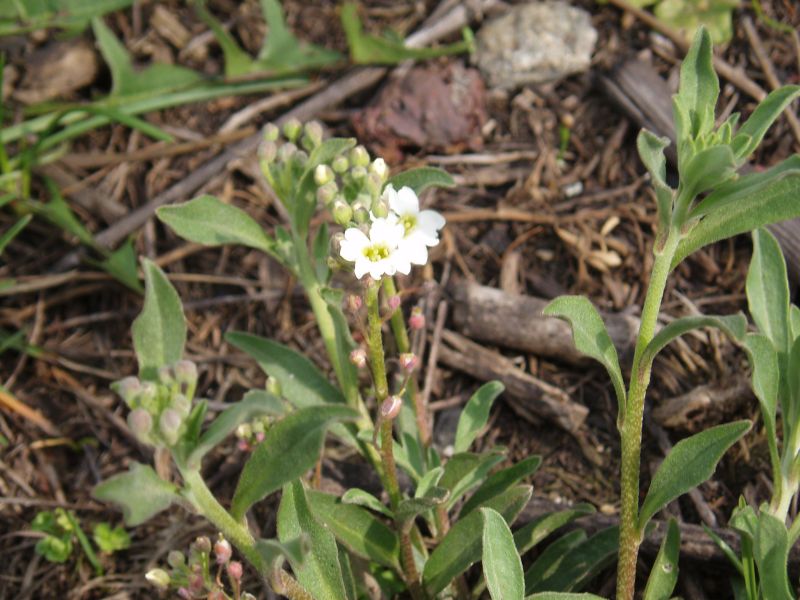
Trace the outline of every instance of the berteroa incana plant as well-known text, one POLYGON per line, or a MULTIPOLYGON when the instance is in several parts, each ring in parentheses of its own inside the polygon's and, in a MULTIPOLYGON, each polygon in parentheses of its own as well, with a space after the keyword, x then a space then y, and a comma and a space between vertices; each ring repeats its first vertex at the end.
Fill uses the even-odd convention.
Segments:
MULTIPOLYGON (((751 427, 747 420, 723 424, 696 434, 676 444, 653 477, 643 504, 639 504, 639 474, 644 406, 654 358, 670 341, 698 327, 717 327, 737 340, 745 337, 746 320, 743 315, 682 317, 657 331, 657 321, 668 276, 686 257, 704 245, 800 215, 800 157, 796 155, 765 171, 742 176, 737 173, 759 145, 771 124, 800 93, 800 86, 787 86, 769 94, 740 127, 738 113, 715 125, 715 110, 720 84, 712 65, 713 48, 708 33, 701 27, 682 65, 679 92, 673 99, 678 159, 678 188, 672 188, 667 184, 664 150, 670 141, 643 130, 636 141, 640 156, 649 173, 657 201, 657 222, 653 265, 641 316, 641 323, 627 387, 622 375, 617 354, 598 312, 585 297, 558 297, 544 312, 570 321, 577 348, 602 363, 611 377, 618 403, 617 425, 621 438, 621 507, 617 599, 629 600, 634 597, 638 551, 650 519, 668 503, 708 479, 725 451, 751 427)), ((675 526, 665 540, 645 591, 645 599, 668 598, 677 579, 678 537, 675 526)), ((776 308, 762 300, 754 318, 762 331, 768 325, 779 364, 789 360, 788 290, 786 298, 775 298, 776 308), (779 324, 771 313, 774 309, 786 318, 779 324)), ((782 528, 789 500, 797 484, 795 439, 785 438, 791 449, 784 467, 774 466, 777 496, 770 511, 782 528)), ((747 345, 757 376, 767 360, 766 338, 749 336, 747 345)), ((756 257, 763 253, 761 232, 756 235, 756 257)), ((788 404, 781 405, 785 417, 794 417, 788 404)), ((784 434, 796 433, 784 420, 784 434)), ((775 400, 770 405, 774 432, 775 400)), ((772 447, 774 465, 778 455, 772 447)), ((748 278, 748 297, 752 286, 748 278)))
MULTIPOLYGON (((430 415, 417 390, 416 376, 420 361, 411 351, 413 338, 425 333, 425 317, 414 308, 406 321, 395 277, 427 262, 445 221, 438 212, 422 208, 418 194, 427 187, 453 183, 445 172, 427 167, 389 176, 387 165, 350 139, 324 139, 320 124, 289 121, 281 129, 268 125, 260 152, 262 171, 289 218, 271 234, 243 211, 208 195, 159 210, 159 218, 181 237, 207 245, 239 244, 265 252, 294 274, 302 286, 326 348, 334 384, 309 359, 285 345, 244 332, 227 332, 226 341, 252 356, 268 376, 266 389, 253 389, 210 420, 207 401, 196 397, 198 368, 183 356, 187 330, 180 299, 164 273, 152 261, 143 261, 146 289, 144 308, 131 329, 140 372, 114 386, 129 407, 128 424, 142 442, 170 452, 182 482, 163 481, 150 466, 138 464, 96 487, 95 497, 121 505, 129 525, 139 524, 176 503, 202 514, 276 591, 295 599, 352 600, 365 596, 369 582, 377 583, 386 597, 409 596, 415 599, 479 597, 486 589, 495 600, 514 598, 544 590, 578 591, 612 560, 616 549, 616 527, 588 537, 582 530, 566 534, 523 573, 520 557, 561 527, 595 509, 581 504, 534 520, 512 534, 510 527, 531 498, 532 487, 524 482, 537 470, 542 460, 534 455, 508 467, 503 447, 472 451, 504 386, 495 382, 485 384, 467 401, 458 422, 451 454, 432 445, 430 415), (374 468, 383 489, 350 488, 340 497, 317 490, 305 477, 321 458, 327 431, 338 444, 351 448, 374 468), (203 457, 235 431, 249 454, 229 506, 222 505, 205 483, 201 471, 203 457), (251 532, 249 511, 252 505, 280 491, 276 538, 260 539, 251 532), (484 567, 470 591, 465 572, 481 559, 484 567), (402 470, 411 484, 401 488, 402 470), (394 344, 383 343, 390 333, 394 344)), ((188 561, 176 558, 148 575, 158 587, 176 589, 184 597, 228 597, 220 579, 211 577, 204 543, 195 542, 188 561)))

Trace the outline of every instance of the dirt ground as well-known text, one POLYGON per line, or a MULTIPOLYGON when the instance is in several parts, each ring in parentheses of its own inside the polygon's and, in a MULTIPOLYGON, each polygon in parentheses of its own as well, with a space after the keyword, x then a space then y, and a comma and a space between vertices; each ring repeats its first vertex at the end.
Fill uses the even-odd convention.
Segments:
MULTIPOLYGON (((393 172, 424 164, 446 168, 457 180, 455 188, 429 193, 424 199, 450 221, 431 265, 401 280, 405 310, 420 302, 434 318, 437 299, 451 300, 449 286, 465 280, 547 299, 563 292, 587 294, 602 310, 636 315, 644 296, 656 209, 634 144, 638 128, 599 87, 597 79, 625 60, 638 56, 674 87, 681 52, 665 37, 613 5, 574 1, 588 11, 599 36, 590 71, 554 83, 505 91, 473 89, 475 109, 486 115, 463 144, 429 138, 421 144, 395 130, 367 143, 372 150, 384 150, 393 172)), ((29 527, 37 512, 59 506, 73 510, 87 527, 98 521, 122 522, 118 512, 91 499, 90 488, 135 461, 150 462, 153 457, 127 433, 124 404, 108 389, 111 382, 136 371, 129 328, 142 298, 88 265, 64 270, 58 262, 77 247, 75 240, 36 218, 0 258, 0 278, 12 277, 28 287, 0 297, 0 329, 19 330, 41 351, 38 358, 9 349, 0 355, 0 384, 39 417, 0 405, 0 599, 156 598, 142 575, 174 549, 185 550, 196 535, 213 533, 202 520, 173 509, 130 531, 133 541, 129 549, 104 559, 105 575, 97 578, 84 559, 51 565, 33 552, 38 536, 29 527)), ((188 355, 200 365, 200 395, 216 402, 237 400, 247 388, 263 385, 264 375, 250 359, 223 342, 224 331, 234 329, 271 337, 300 349, 325 369, 324 349, 299 288, 275 262, 257 252, 241 248, 208 249, 183 241, 154 219, 131 232, 138 253, 156 260, 171 277, 185 303, 189 327, 188 355)), ((507 348, 493 348, 533 375, 560 388, 590 411, 585 425, 576 434, 521 418, 504 402, 498 403, 483 443, 507 445, 510 460, 540 453, 544 464, 534 478, 535 496, 555 502, 587 501, 609 516, 618 508, 616 410, 611 387, 601 368, 575 368, 507 348)), ((174 155, 137 153, 150 148, 153 141, 118 124, 79 137, 59 164, 75 178, 64 194, 95 233, 196 171, 226 148, 218 143, 174 155), (78 198, 93 191, 115 210, 91 210, 78 198)), ((670 349, 656 362, 650 405, 654 409, 701 386, 712 386, 711 402, 673 420, 648 416, 643 474, 645 482, 667 445, 694 431, 738 417, 757 418, 757 406, 745 385, 732 392, 746 368, 745 355, 722 336, 698 335, 670 349)), ((744 284, 750 249, 744 237, 712 246, 691 257, 670 280, 663 309, 667 319, 697 310, 726 314, 745 309, 744 284)), ((757 427, 728 453, 711 481, 673 507, 687 523, 725 523, 740 494, 757 501, 768 496, 766 439, 757 427)), ((800 62, 797 37, 770 29, 744 4, 734 13, 735 37, 718 55, 762 87, 770 85, 742 22, 749 17, 779 81, 797 84, 800 62)), ((105 19, 139 61, 170 59, 210 74, 222 72, 221 53, 214 42, 203 53, 184 57, 150 25, 156 2, 146 1, 105 19)), ((150 113, 146 119, 166 128, 182 142, 197 142, 217 135, 228 118, 263 98, 246 95, 150 113)), ((272 198, 245 160, 233 160, 201 188, 244 208, 268 228, 281 222, 272 198)), ((301 38, 347 53, 334 1, 283 2, 289 25, 301 38)), ((435 8, 434 1, 362 2, 361 14, 370 30, 414 31, 435 8)), ((363 129, 365 112, 389 80, 385 79, 316 114, 333 136, 351 136, 363 129)), ((257 52, 264 30, 257 1, 214 0, 208 5, 250 52, 257 52)), ((482 383, 440 363, 436 370, 430 398, 445 437, 449 412, 482 383)), ((678 592, 688 598, 726 598, 730 595, 722 563, 697 560, 684 564, 678 592)), ((205 472, 215 493, 228 499, 245 456, 231 440, 206 460, 205 472)), ((773 165, 800 148, 787 119, 779 119, 752 162, 761 167, 773 165)), ((2 40, 9 64, 24 75, 29 54, 58 37, 52 32, 2 40)), ((750 114, 755 100, 733 82, 723 80, 719 109, 750 114)), ((763 11, 782 22, 800 28, 800 9, 793 0, 763 0, 763 11)), ((160 2, 196 38, 207 28, 183 2, 160 2)), ((345 65, 312 75, 308 96, 334 85, 354 67, 345 65)), ((249 133, 288 110, 297 99, 243 121, 234 131, 249 133)), ((108 91, 110 80, 102 65, 93 82, 67 100, 85 100, 108 91)), ((427 62, 435 78, 470 64, 463 55, 427 62)), ((273 506, 256 511, 265 534, 274 529, 273 506)), ((591 590, 610 592, 614 573, 601 574, 591 590)), ((20 119, 23 107, 14 97, 6 101, 8 114, 20 119)), ((0 231, 14 222, 11 211, 0 212, 0 231)), ((265 597, 249 572, 249 589, 265 597)))

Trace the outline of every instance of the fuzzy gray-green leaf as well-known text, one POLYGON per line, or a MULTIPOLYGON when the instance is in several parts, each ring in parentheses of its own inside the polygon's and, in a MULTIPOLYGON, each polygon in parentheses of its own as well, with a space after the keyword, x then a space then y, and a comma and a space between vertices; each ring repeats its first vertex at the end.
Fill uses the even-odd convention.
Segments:
POLYGON ((713 427, 678 442, 668 454, 654 475, 639 514, 638 528, 641 532, 655 513, 662 509, 666 504, 704 482, 713 474, 717 464, 727 449, 749 430, 751 423, 747 419, 713 427))
POLYGON ((737 151, 737 157, 742 161, 755 151, 761 142, 766 132, 784 109, 800 96, 800 85, 788 85, 773 91, 763 100, 759 104, 745 123, 741 127, 733 139, 733 145, 737 151))
POLYGON ((480 508, 483 519, 482 552, 482 566, 484 575, 492 600, 524 600, 524 573, 521 561, 516 549, 511 531, 503 516, 491 508, 480 508))
POLYGON ((646 347, 642 359, 643 364, 649 364, 663 348, 677 338, 690 331, 704 327, 713 327, 721 330, 735 340, 743 340, 746 330, 747 322, 745 316, 741 313, 733 315, 721 316, 708 315, 688 316, 677 319, 660 330, 646 347))
POLYGON ((746 291, 750 313, 760 332, 770 339, 779 353, 784 354, 788 352, 790 344, 790 303, 786 264, 780 247, 774 236, 764 228, 752 231, 753 253, 746 280, 746 291))
POLYGON ((145 379, 156 379, 160 367, 176 363, 182 358, 186 339, 186 325, 181 300, 166 276, 156 264, 147 259, 142 259, 145 283, 145 297, 142 311, 132 324, 132 334, 134 347, 139 365, 140 376, 145 379))
POLYGON ((472 396, 464 407, 458 422, 455 436, 454 451, 458 453, 467 451, 479 433, 487 423, 491 407, 494 401, 506 388, 503 384, 497 381, 492 381, 481 386, 472 396))
POLYGON ((671 596, 678 578, 678 561, 680 549, 680 532, 676 519, 669 519, 667 531, 650 573, 642 600, 669 600, 671 596))
POLYGON ((93 489, 92 496, 98 500, 114 503, 121 507, 126 524, 132 527, 142 524, 160 512, 168 508, 174 503, 181 501, 177 487, 159 477, 152 467, 134 462, 130 467, 128 472, 116 475, 102 482, 93 489))

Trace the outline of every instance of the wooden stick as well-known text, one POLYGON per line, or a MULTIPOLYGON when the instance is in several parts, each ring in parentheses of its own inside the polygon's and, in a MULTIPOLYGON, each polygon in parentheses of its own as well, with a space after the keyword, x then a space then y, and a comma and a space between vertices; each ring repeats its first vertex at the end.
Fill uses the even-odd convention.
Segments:
POLYGON ((494 351, 488 349, 452 331, 444 330, 442 334, 443 343, 439 349, 439 358, 443 364, 466 373, 482 381, 499 380, 505 385, 507 398, 510 406, 517 414, 529 421, 537 423, 544 419, 553 423, 571 433, 577 433, 588 415, 588 408, 573 401, 564 391, 533 376, 517 368, 509 359, 494 351))

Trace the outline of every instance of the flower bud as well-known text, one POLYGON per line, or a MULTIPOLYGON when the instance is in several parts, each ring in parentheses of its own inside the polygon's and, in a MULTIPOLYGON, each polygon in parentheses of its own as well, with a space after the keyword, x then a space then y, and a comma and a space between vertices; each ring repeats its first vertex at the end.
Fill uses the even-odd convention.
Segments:
POLYGON ((168 408, 161 413, 159 420, 159 432, 166 443, 170 446, 174 445, 178 441, 180 429, 182 424, 182 416, 174 409, 168 408))
POLYGON ((172 368, 169 366, 163 366, 159 369, 158 374, 159 382, 167 386, 171 385, 175 380, 174 374, 172 368))
POLYGON ((178 569, 184 566, 186 561, 184 554, 182 552, 175 550, 168 552, 167 562, 173 569, 178 569))
POLYGON ((270 142, 276 142, 280 134, 278 126, 273 123, 267 123, 263 129, 263 137, 265 141, 270 142))
POLYGON ((275 377, 269 376, 267 378, 265 387, 266 391, 275 396, 279 398, 283 396, 282 392, 282 388, 280 383, 275 377))
POLYGON ((388 175, 388 167, 385 162, 384 159, 379 157, 374 160, 369 166, 369 172, 378 176, 381 180, 385 181, 388 175))
POLYGON ((209 593, 206 600, 227 600, 227 596, 225 594, 222 590, 218 588, 213 588, 209 593))
POLYGON ((425 318, 422 311, 419 307, 415 307, 412 312, 409 318, 409 327, 413 330, 422 330, 425 326, 425 318))
POLYGON ((223 565, 230 561, 232 554, 232 548, 229 542, 225 539, 220 537, 214 544, 214 551, 216 563, 219 565, 223 565))
POLYGON ((140 442, 148 443, 149 439, 148 435, 152 429, 153 425, 153 419, 150 413, 146 410, 142 408, 136 408, 128 414, 127 420, 129 428, 140 442))
POLYGON ((306 152, 302 150, 298 150, 292 157, 295 162, 300 166, 303 167, 307 164, 309 157, 306 152))
POLYGON ((355 166, 350 169, 350 175, 353 180, 357 182, 363 181, 367 176, 367 171, 365 167, 359 166, 355 166))
POLYGON ((387 301, 388 306, 391 311, 394 312, 401 306, 401 299, 399 295, 394 295, 389 297, 387 301))
POLYGON ((367 363, 367 358, 365 350, 362 348, 357 348, 352 350, 349 356, 350 362, 359 369, 364 368, 367 363))
POLYGON ((227 567, 227 571, 228 575, 232 580, 236 581, 240 581, 243 575, 243 566, 241 562, 237 561, 231 561, 227 567))
POLYGON ((147 572, 145 576, 146 580, 156 587, 163 590, 168 589, 171 579, 169 574, 165 570, 156 568, 158 569, 153 569, 147 572))
POLYGON ((116 390, 119 395, 128 406, 132 406, 137 397, 142 392, 142 383, 137 377, 129 376, 115 383, 116 390))
POLYGON ((353 219, 356 223, 361 224, 366 223, 369 219, 369 212, 365 206, 359 201, 353 203, 352 207, 353 213, 353 219))
POLYGON ((278 152, 278 147, 276 143, 272 141, 265 141, 260 145, 259 150, 259 157, 262 163, 263 164, 268 165, 272 163, 277 156, 278 152))
POLYGON ((185 587, 182 587, 178 589, 177 593, 179 597, 183 600, 192 600, 193 596, 189 589, 185 587))
POLYGON ((398 416, 402 406, 402 399, 396 395, 391 395, 382 402, 380 409, 380 415, 383 419, 392 420, 398 416))
POLYGON ((332 210, 334 221, 345 228, 351 221, 353 217, 353 208, 343 200, 336 200, 333 204, 332 210))
POLYGON ((335 175, 331 167, 325 164, 319 164, 315 169, 314 174, 314 178, 315 182, 318 186, 322 186, 334 180, 335 175))
POLYGON ((193 549, 202 554, 209 554, 212 548, 210 539, 206 536, 200 536, 195 539, 193 545, 193 549))
POLYGON ((191 401, 182 394, 176 394, 173 398, 170 404, 170 408, 174 409, 181 417, 182 419, 186 417, 190 414, 192 406, 191 401))
POLYGON ((175 376, 179 383, 184 383, 190 385, 196 384, 198 377, 198 373, 196 364, 189 360, 181 360, 174 365, 173 368, 175 376))
POLYGON ((383 180, 374 173, 370 173, 367 177, 363 184, 364 188, 368 195, 372 198, 376 198, 381 195, 381 193, 383 186, 383 180))
POLYGON ((324 133, 322 125, 317 121, 310 121, 304 125, 304 133, 302 141, 303 146, 310 152, 319 146, 322 142, 324 133))
POLYGON ((372 202, 371 210, 372 214, 376 217, 380 218, 384 218, 388 216, 389 212, 389 208, 388 204, 384 198, 378 197, 372 202))
POLYGON ((334 172, 338 174, 342 174, 346 172, 350 166, 348 159, 344 156, 338 156, 332 161, 331 165, 334 172))
POLYGON ((249 423, 243 423, 236 427, 235 433, 236 437, 242 440, 249 440, 252 436, 253 432, 252 427, 249 423))
POLYGON ((290 142, 287 142, 280 146, 278 150, 277 157, 278 161, 282 163, 288 163, 298 151, 296 145, 290 142))
POLYGON ((188 584, 189 590, 191 594, 199 594, 203 592, 205 587, 205 582, 201 572, 195 570, 188 578, 188 584))
POLYGON ((369 165, 370 159, 369 154, 365 147, 359 144, 350 151, 349 160, 352 165, 358 167, 365 167, 369 165))
POLYGON ((337 197, 339 190, 335 181, 329 181, 317 189, 316 195, 317 201, 326 206, 331 205, 337 197))
POLYGON ((292 142, 295 142, 300 134, 302 129, 302 124, 298 119, 293 117, 288 120, 283 126, 283 132, 287 139, 292 142))
POLYGON ((412 353, 402 353, 399 357, 399 363, 401 367, 406 373, 410 373, 414 371, 418 365, 419 361, 416 355, 412 353))
POLYGON ((355 313, 360 310, 363 304, 363 299, 359 296, 354 294, 350 294, 347 298, 347 310, 352 313, 355 313))

